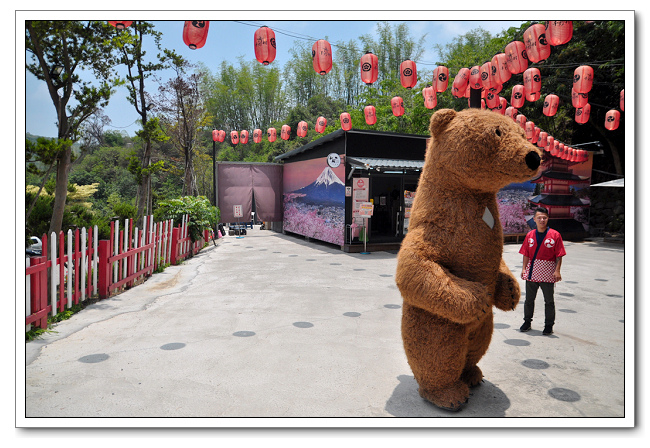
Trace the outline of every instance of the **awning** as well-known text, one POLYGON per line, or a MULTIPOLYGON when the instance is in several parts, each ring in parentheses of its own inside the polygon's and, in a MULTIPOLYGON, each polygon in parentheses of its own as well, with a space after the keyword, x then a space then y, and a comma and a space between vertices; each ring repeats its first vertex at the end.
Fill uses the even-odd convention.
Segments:
POLYGON ((624 187, 624 178, 620 178, 622 179, 618 179, 614 180, 591 185, 591 187, 624 187))
POLYGON ((375 158, 353 157, 347 157, 347 162, 352 166, 357 168, 366 169, 391 170, 421 170, 424 164, 424 160, 409 160, 395 159, 375 158))

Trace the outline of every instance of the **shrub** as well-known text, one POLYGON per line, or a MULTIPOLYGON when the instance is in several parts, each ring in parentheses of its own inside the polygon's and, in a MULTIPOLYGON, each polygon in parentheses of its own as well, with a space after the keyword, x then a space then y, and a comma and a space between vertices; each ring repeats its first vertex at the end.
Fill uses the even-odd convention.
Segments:
POLYGON ((203 196, 196 197, 192 196, 185 196, 180 198, 160 201, 154 215, 154 219, 157 221, 168 219, 174 219, 174 223, 176 224, 181 222, 183 215, 189 215, 188 226, 188 234, 193 242, 198 241, 202 236, 203 229, 216 229, 220 216, 220 212, 218 208, 211 205, 208 199, 203 196))

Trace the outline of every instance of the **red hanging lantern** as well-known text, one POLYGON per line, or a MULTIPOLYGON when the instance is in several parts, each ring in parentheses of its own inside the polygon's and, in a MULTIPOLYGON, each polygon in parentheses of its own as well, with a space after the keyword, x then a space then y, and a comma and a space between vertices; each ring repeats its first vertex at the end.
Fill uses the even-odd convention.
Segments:
POLYGON ((433 80, 432 85, 436 92, 445 92, 448 86, 449 76, 449 69, 445 66, 438 66, 434 69, 433 76, 433 80))
POLYGON ((312 49, 313 67, 317 74, 323 75, 327 74, 331 70, 332 66, 332 53, 331 46, 328 41, 321 39, 314 43, 312 49))
POLYGON ((504 97, 498 96, 499 104, 493 110, 496 112, 500 113, 501 115, 505 115, 505 113, 507 106, 507 101, 504 97))
POLYGON ((264 65, 268 65, 273 62, 276 56, 276 43, 274 31, 266 26, 263 26, 254 32, 254 45, 256 60, 264 65))
POLYGON ((464 95, 466 90, 469 83, 470 71, 468 68, 461 68, 454 79, 452 86, 456 88, 459 93, 459 97, 464 95))
POLYGON ((284 140, 289 140, 291 134, 291 130, 290 126, 286 124, 281 127, 281 138, 284 140))
POLYGON ((226 132, 222 130, 219 130, 219 134, 218 141, 220 142, 224 142, 226 137, 226 132))
POLYGON ((128 27, 132 24, 133 21, 109 21, 108 23, 113 26, 119 30, 122 30, 128 27))
POLYGON ((479 66, 475 66, 470 69, 469 82, 469 87, 470 87, 474 89, 481 89, 482 87, 481 74, 481 67, 479 66))
POLYGON ((405 88, 409 90, 416 86, 417 82, 417 75, 416 62, 409 60, 404 60, 400 65, 400 77, 401 85, 405 88))
POLYGON ((488 61, 481 66, 480 71, 481 81, 481 85, 484 90, 488 90, 494 86, 495 87, 494 78, 491 74, 492 70, 492 64, 488 61))
POLYGON ((505 46, 505 52, 507 59, 508 70, 513 74, 523 73, 528 67, 528 58, 526 52, 525 43, 518 41, 514 41, 505 46))
POLYGON ((583 124, 588 122, 590 115, 591 106, 588 102, 584 107, 580 108, 576 108, 575 117, 575 121, 580 124, 583 124))
POLYGON ((433 87, 432 86, 428 86, 423 89, 422 92, 424 99, 424 104, 427 109, 432 109, 436 107, 437 103, 437 95, 433 87))
POLYGON ((572 93, 572 104, 574 108, 581 108, 585 106, 588 102, 588 94, 586 93, 580 93, 576 92, 572 87, 571 95, 572 93))
POLYGON ((247 144, 248 143, 249 135, 248 131, 246 130, 242 130, 240 134, 240 143, 245 144, 247 144))
POLYGON ((547 139, 547 144, 545 148, 545 151, 550 152, 554 149, 554 137, 552 136, 548 136, 547 139))
POLYGON ((591 90, 593 82, 593 68, 586 65, 577 67, 574 72, 573 85, 573 89, 578 93, 587 93, 591 90))
POLYGON ((532 140, 534 136, 534 132, 535 126, 534 122, 530 121, 526 121, 524 127, 526 138, 526 139, 532 143, 532 140))
POLYGON ((340 114, 340 118, 341 128, 345 131, 349 131, 352 127, 351 117, 349 113, 345 112, 344 112, 340 114))
POLYGON ((554 116, 557 112, 559 104, 559 97, 554 94, 550 94, 545 97, 543 108, 543 114, 547 116, 554 116))
POLYGON ((209 21, 185 21, 183 31, 183 41, 192 50, 203 47, 207 39, 209 25, 209 21))
POLYGON ((547 132, 543 131, 542 130, 539 134, 539 136, 537 142, 537 146, 541 148, 545 148, 547 145, 547 139, 548 135, 547 132))
POLYGON ((397 96, 391 99, 391 106, 393 114, 398 117, 404 115, 404 105, 403 100, 401 97, 397 96))
POLYGON ((548 21, 546 27, 546 37, 549 44, 553 46, 557 46, 562 45, 568 43, 571 39, 573 34, 573 30, 572 21, 548 21))
POLYGON ((624 88, 620 93, 620 107, 621 111, 624 111, 624 88))
POLYGON ((524 42, 526 46, 526 50, 529 61, 533 63, 537 63, 548 58, 551 52, 551 48, 546 39, 546 29, 545 25, 537 23, 539 24, 534 24, 527 28, 523 35, 524 42))
POLYGON ((364 112, 365 120, 368 125, 372 125, 376 124, 377 119, 376 116, 376 110, 374 106, 370 105, 366 106, 365 105, 364 112))
POLYGON ((260 129, 255 129, 253 132, 253 142, 256 143, 261 143, 262 139, 262 130, 260 129))
POLYGON ((619 127, 620 119, 620 112, 617 110, 611 110, 607 112, 605 120, 605 128, 611 131, 611 130, 615 130, 619 127))
POLYGON ((531 143, 535 144, 538 142, 540 133, 541 133, 541 129, 539 127, 535 126, 534 129, 533 136, 531 140, 531 143))
POLYGON ((526 100, 530 102, 534 102, 540 99, 541 95, 541 92, 533 92, 531 93, 527 93, 526 96, 526 100))
POLYGON ((524 72, 523 77, 524 86, 526 94, 528 94, 536 92, 540 92, 541 88, 541 74, 538 68, 533 67, 528 69, 524 72))
POLYGON ((561 157, 561 152, 559 148, 560 148, 560 142, 556 140, 553 141, 553 146, 551 146, 551 150, 550 151, 551 155, 557 157, 561 157))
POLYGON ((488 91, 486 94, 485 102, 486 100, 486 106, 491 109, 493 109, 499 106, 500 102, 499 100, 499 96, 494 94, 492 91, 488 91))
POLYGON ((212 137, 214 142, 217 142, 219 138, 219 131, 215 129, 212 132, 212 137))
POLYGON ((231 141, 231 142, 233 145, 237 145, 239 142, 239 136, 237 131, 231 131, 230 135, 231 141))
POLYGON ((298 123, 297 129, 297 133, 298 137, 305 137, 307 134, 308 129, 308 125, 307 122, 303 121, 302 121, 298 123))
POLYGON ((316 122, 315 129, 317 133, 323 133, 327 125, 327 120, 324 116, 319 116, 316 122))
POLYGON ((378 78, 378 57, 369 51, 360 58, 361 79, 365 84, 370 85, 374 83, 378 78))
POLYGON ((496 71, 495 78, 498 84, 502 85, 507 82, 511 78, 512 74, 508 68, 507 61, 507 55, 504 53, 497 53, 492 59, 491 63, 494 71, 496 71))
POLYGON ((558 143, 556 140, 557 152, 557 156, 564 160, 568 160, 568 152, 567 154, 568 147, 562 143, 558 143))
POLYGON ((276 141, 277 136, 277 132, 275 128, 270 128, 267 131, 268 142, 272 142, 276 141))
POLYGON ((525 130, 525 124, 527 120, 525 115, 521 114, 518 114, 516 117, 515 121, 519 124, 521 128, 525 130))
POLYGON ((525 89, 523 85, 517 84, 512 88, 511 103, 512 107, 520 108, 524 105, 525 97, 524 92, 525 94, 525 89))
POLYGON ((514 121, 515 121, 517 115, 518 115, 518 109, 512 106, 508 106, 505 111, 505 115, 509 117, 514 121))

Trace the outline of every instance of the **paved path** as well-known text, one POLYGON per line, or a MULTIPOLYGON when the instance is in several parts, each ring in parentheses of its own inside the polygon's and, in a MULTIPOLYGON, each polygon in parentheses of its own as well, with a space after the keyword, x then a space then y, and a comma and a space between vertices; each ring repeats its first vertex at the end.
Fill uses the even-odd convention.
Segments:
MULTIPOLYGON (((485 375, 484 385, 474 389, 468 405, 458 413, 445 412, 421 399, 403 351, 400 332, 401 297, 394 283, 396 253, 348 254, 333 246, 271 231, 253 230, 245 238, 227 237, 180 266, 170 267, 134 289, 95 304, 55 327, 56 332, 26 345, 26 423, 38 425, 31 417, 590 417, 614 417, 613 426, 623 425, 626 407, 624 383, 624 373, 630 374, 631 364, 624 364, 624 246, 594 242, 566 243, 567 256, 563 265, 563 281, 556 288, 556 324, 553 336, 543 336, 543 298, 539 292, 533 329, 527 333, 517 332, 523 317, 523 298, 515 312, 495 311, 495 330, 490 348, 479 364, 485 375)), ((504 256, 513 273, 521 272, 519 245, 506 244, 504 256)), ((393 424, 383 419, 363 419, 356 425, 385 426, 393 424)), ((445 425, 438 420, 414 419, 413 426, 445 425)), ((534 422, 526 419, 511 424, 528 427, 534 422)), ((586 426, 603 426, 603 419, 595 419, 586 426)), ((228 426, 231 420, 225 419, 208 423, 228 426)), ((330 423, 336 427, 348 424, 338 418, 330 423)), ((480 426, 487 420, 473 419, 471 425, 480 426)), ((278 425, 276 418, 259 424, 278 425)))

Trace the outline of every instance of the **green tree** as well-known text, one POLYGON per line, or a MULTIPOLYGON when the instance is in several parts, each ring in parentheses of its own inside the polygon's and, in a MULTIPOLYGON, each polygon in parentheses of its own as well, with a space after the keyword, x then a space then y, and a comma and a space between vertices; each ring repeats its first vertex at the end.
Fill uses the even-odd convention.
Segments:
POLYGON ((98 108, 107 105, 113 90, 121 82, 113 70, 115 65, 113 57, 115 45, 111 28, 106 22, 54 21, 33 21, 29 20, 25 22, 26 34, 25 41, 30 60, 26 65, 26 69, 40 80, 46 83, 51 100, 56 110, 58 133, 55 159, 56 171, 56 192, 50 224, 49 232, 59 232, 62 227, 68 181, 68 173, 73 159, 72 146, 64 141, 75 142, 79 137, 80 128, 86 119, 98 108), (96 84, 84 80, 80 74, 81 69, 92 73, 96 84), (58 75, 55 67, 62 71, 58 75))
POLYGON ((173 219, 176 224, 181 222, 184 215, 188 215, 188 234, 193 242, 198 241, 202 236, 203 229, 216 229, 220 218, 220 212, 218 208, 211 205, 209 200, 205 197, 201 196, 196 197, 190 196, 185 196, 180 198, 160 201, 153 217, 157 220, 173 219))

